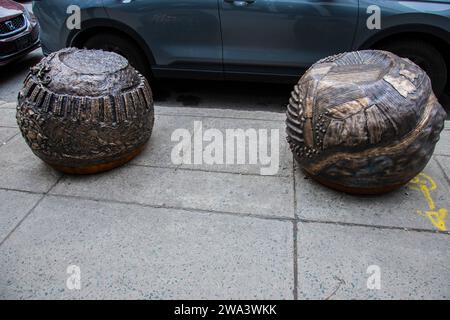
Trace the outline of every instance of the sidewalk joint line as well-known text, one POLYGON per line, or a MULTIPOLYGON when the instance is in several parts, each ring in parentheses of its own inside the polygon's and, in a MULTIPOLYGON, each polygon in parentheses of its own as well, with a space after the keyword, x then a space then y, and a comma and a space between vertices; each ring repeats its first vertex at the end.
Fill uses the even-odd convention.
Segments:
POLYGON ((433 157, 433 160, 436 162, 438 166, 441 170, 443 174, 444 178, 450 187, 450 179, 446 172, 446 171, 439 161, 436 157, 433 157))
POLYGON ((294 217, 296 221, 293 221, 293 261, 294 283, 294 289, 293 294, 294 300, 298 300, 298 229, 297 222, 298 218, 297 213, 297 205, 296 184, 295 174, 296 172, 295 160, 292 154, 292 170, 293 192, 293 201, 294 217))
POLYGON ((435 234, 450 235, 450 231, 446 231, 434 230, 416 228, 404 227, 393 226, 377 225, 371 225, 356 223, 342 222, 330 221, 314 220, 300 218, 296 221, 304 223, 327 224, 352 227, 358 227, 378 229, 385 230, 393 230, 413 232, 419 232, 435 234))
POLYGON ((183 114, 177 113, 178 114, 163 113, 155 112, 155 116, 160 116, 177 117, 182 116, 182 117, 203 118, 207 118, 214 119, 212 118, 222 119, 243 120, 265 121, 268 122, 284 122, 283 118, 279 120, 271 119, 252 118, 244 117, 232 117, 222 116, 202 115, 183 114))
POLYGON ((444 154, 434 153, 433 156, 446 157, 450 157, 450 155, 448 154, 444 154))
POLYGON ((255 218, 265 220, 272 220, 284 222, 295 221, 295 219, 290 217, 275 216, 269 215, 266 216, 264 215, 249 213, 239 213, 227 211, 220 211, 212 209, 205 209, 186 207, 181 207, 161 205, 155 205, 143 203, 132 202, 119 200, 115 200, 94 198, 82 196, 73 195, 69 195, 54 193, 49 193, 48 196, 76 199, 107 203, 111 203, 138 206, 150 208, 171 210, 175 210, 206 214, 215 214, 232 216, 245 217, 255 218))
POLYGON ((35 204, 16 225, 5 237, 1 242, 0 240, 0 248, 10 237, 21 225, 31 214, 34 210, 42 201, 55 186, 56 186, 63 176, 62 174, 52 185, 47 192, 41 193, 33 193, 36 194, 40 194, 41 196, 35 204))
POLYGON ((316 220, 300 218, 283 217, 267 215, 267 216, 249 213, 241 213, 213 210, 215 209, 207 209, 189 208, 170 206, 154 205, 136 202, 115 200, 94 198, 90 197, 71 195, 67 195, 55 193, 47 193, 16 189, 10 188, 0 187, 0 190, 9 191, 20 192, 32 194, 38 194, 46 196, 50 196, 85 200, 108 203, 108 202, 120 204, 133 205, 144 207, 149 207, 159 209, 170 209, 183 211, 216 214, 221 214, 233 216, 247 217, 266 220, 284 221, 283 222, 289 221, 307 223, 330 224, 352 227, 351 226, 368 228, 379 229, 419 232, 423 232, 437 234, 450 235, 450 231, 444 231, 415 228, 380 225, 373 225, 343 222, 320 220, 316 220))
POLYGON ((232 172, 220 170, 212 170, 214 171, 203 169, 197 169, 188 167, 178 166, 163 166, 155 165, 139 164, 129 163, 128 166, 143 167, 151 168, 166 169, 173 169, 173 171, 183 170, 184 171, 197 171, 209 173, 220 173, 224 174, 245 175, 249 176, 268 177, 274 177, 289 178, 292 176, 288 175, 282 175, 278 174, 274 175, 263 175, 255 173, 239 172, 232 172))
POLYGON ((19 192, 31 194, 36 195, 36 194, 45 195, 45 192, 41 192, 33 191, 18 189, 14 188, 0 187, 0 190, 7 191, 19 192))
POLYGON ((45 195, 46 194, 41 194, 41 196, 38 200, 34 205, 25 215, 16 225, 5 237, 1 242, 0 240, 0 247, 5 243, 7 239, 9 239, 12 234, 16 231, 23 222, 34 210, 41 202, 44 199, 45 195))
POLYGON ((20 134, 20 132, 16 132, 15 134, 3 142, 0 146, 0 148, 4 146, 5 146, 18 135, 20 134))

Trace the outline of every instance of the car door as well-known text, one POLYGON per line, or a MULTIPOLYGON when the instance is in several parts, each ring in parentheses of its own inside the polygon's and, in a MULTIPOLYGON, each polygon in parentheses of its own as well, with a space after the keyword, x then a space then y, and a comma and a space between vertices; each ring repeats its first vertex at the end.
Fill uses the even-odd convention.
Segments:
POLYGON ((317 60, 326 56, 351 49, 357 22, 358 10, 358 0, 231 0, 219 0, 223 42, 224 70, 228 76, 244 72, 257 74, 264 73, 296 75, 317 60))
POLYGON ((223 72, 222 63, 222 45, 218 4, 217 0, 103 0, 105 8, 111 20, 120 22, 134 30, 145 42, 149 48, 155 60, 155 65, 151 67, 156 75, 180 75, 181 71, 191 72, 200 71, 217 72, 221 77, 223 72))

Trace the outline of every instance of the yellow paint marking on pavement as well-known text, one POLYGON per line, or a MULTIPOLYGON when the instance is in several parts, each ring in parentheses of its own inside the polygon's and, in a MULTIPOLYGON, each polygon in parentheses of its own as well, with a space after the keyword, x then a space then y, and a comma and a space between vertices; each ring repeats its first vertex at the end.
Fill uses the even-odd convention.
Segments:
POLYGON ((446 231, 445 219, 447 218, 448 214, 448 213, 447 209, 443 208, 436 211, 426 211, 424 214, 423 212, 418 210, 418 214, 427 217, 432 223, 435 227, 442 231, 446 231))
POLYGON ((417 213, 422 216, 427 217, 433 225, 437 228, 442 231, 446 231, 446 219, 448 216, 448 209, 443 208, 436 210, 436 205, 432 197, 430 191, 437 190, 437 185, 433 179, 429 176, 423 173, 421 173, 411 180, 408 185, 411 189, 416 190, 422 193, 427 203, 429 210, 425 211, 418 210, 417 213))

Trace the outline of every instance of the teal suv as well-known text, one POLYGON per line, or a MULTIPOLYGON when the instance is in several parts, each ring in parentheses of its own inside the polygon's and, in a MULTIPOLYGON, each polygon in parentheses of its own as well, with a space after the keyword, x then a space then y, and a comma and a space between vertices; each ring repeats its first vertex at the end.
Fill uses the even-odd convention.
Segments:
POLYGON ((435 93, 440 94, 444 89, 448 80, 450 48, 450 0, 412 0, 406 1, 384 0, 46 0, 34 2, 34 12, 41 26, 41 42, 45 54, 70 46, 105 49, 117 52, 128 58, 135 67, 145 74, 157 77, 171 77, 276 81, 297 79, 303 71, 320 58, 345 51, 372 48, 387 50, 408 58, 420 65, 431 77, 435 93), (76 29, 68 26, 78 17, 81 24, 76 29))

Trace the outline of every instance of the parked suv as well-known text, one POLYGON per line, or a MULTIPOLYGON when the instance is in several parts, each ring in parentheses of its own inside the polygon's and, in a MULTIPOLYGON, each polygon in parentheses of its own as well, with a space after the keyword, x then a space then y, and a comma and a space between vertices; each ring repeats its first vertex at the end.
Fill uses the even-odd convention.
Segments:
POLYGON ((446 85, 450 52, 450 0, 413 0, 405 1, 383 0, 159 0, 47 0, 34 2, 34 11, 42 27, 42 41, 44 53, 48 54, 67 46, 100 48, 117 52, 128 58, 135 67, 145 74, 157 77, 170 77, 236 79, 258 79, 277 81, 281 79, 294 80, 313 63, 323 57, 345 51, 372 48, 388 50, 412 60, 421 66, 431 77, 435 93, 440 94, 446 85), (81 10, 81 29, 70 30, 65 23, 68 18, 67 10, 70 5, 77 5, 81 10), (380 11, 379 29, 372 19, 376 19, 380 11))
POLYGON ((34 16, 22 5, 16 2, 9 0, 0 0, 0 66, 5 65, 25 55, 39 46, 39 26, 34 16))

